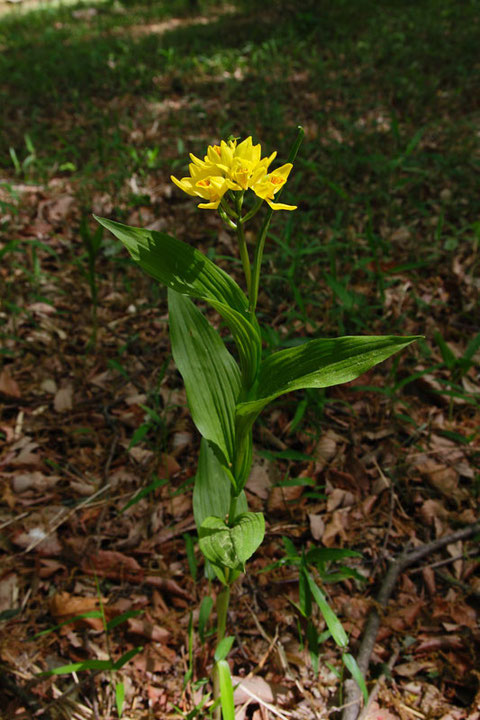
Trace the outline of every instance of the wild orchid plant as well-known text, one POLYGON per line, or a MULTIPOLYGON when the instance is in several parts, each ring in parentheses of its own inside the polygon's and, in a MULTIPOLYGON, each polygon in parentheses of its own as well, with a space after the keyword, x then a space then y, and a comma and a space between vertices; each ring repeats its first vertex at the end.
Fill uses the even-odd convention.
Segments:
POLYGON ((416 337, 374 336, 319 338, 263 356, 261 334, 256 315, 262 257, 270 221, 274 212, 297 208, 277 201, 290 173, 303 136, 300 128, 286 165, 270 170, 277 153, 261 158, 261 144, 253 144, 251 136, 239 143, 235 138, 209 147, 203 160, 191 155, 190 175, 180 180, 172 176, 172 181, 187 194, 201 198, 200 208, 217 211, 225 225, 236 233, 245 278, 246 294, 232 277, 195 248, 165 233, 131 227, 103 218, 96 219, 121 241, 141 268, 168 288, 170 334, 173 357, 184 381, 191 415, 202 437, 193 495, 193 509, 199 537, 199 545, 206 562, 223 586, 217 597, 217 648, 214 678, 214 696, 221 701, 225 718, 231 716, 231 680, 225 657, 231 645, 225 637, 226 624, 231 585, 245 570, 245 564, 262 542, 266 530, 263 513, 249 511, 244 490, 252 464, 252 425, 264 407, 283 394, 305 388, 323 388, 350 381, 414 341, 416 337), (222 318, 235 341, 237 358, 230 353, 220 335, 190 298, 207 302, 222 318), (245 226, 260 210, 265 202, 268 206, 260 231, 252 248, 247 245, 245 226))

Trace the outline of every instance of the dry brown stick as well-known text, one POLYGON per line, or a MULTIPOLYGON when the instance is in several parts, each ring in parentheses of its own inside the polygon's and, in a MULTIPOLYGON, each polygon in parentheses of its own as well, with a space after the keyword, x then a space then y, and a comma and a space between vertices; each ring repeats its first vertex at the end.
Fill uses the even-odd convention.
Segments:
MULTIPOLYGON (((456 541, 467 539, 480 532, 480 521, 477 522, 449 535, 440 538, 408 552, 402 553, 396 560, 392 561, 381 586, 376 600, 379 608, 386 608, 389 598, 400 575, 406 568, 414 564, 428 555, 456 541)), ((359 651, 356 659, 360 670, 364 676, 366 675, 380 625, 380 614, 378 608, 373 608, 367 621, 359 651)), ((347 706, 342 715, 342 720, 357 720, 361 701, 361 692, 353 678, 345 681, 345 690, 344 701, 347 706)))

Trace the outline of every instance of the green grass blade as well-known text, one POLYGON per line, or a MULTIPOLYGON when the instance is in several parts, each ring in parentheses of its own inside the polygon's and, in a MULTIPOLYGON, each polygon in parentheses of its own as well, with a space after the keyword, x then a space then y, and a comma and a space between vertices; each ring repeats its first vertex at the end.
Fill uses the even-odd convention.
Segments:
POLYGON ((125 690, 123 682, 118 682, 115 686, 115 694, 116 706, 119 719, 122 717, 125 695, 125 690))
POLYGON ((365 703, 369 702, 368 701, 368 691, 366 685, 365 680, 355 659, 352 655, 348 653, 344 653, 342 656, 342 660, 344 664, 350 672, 360 689, 362 693, 365 703))
POLYGON ((315 601, 319 607, 331 634, 336 643, 339 647, 344 648, 348 645, 348 638, 340 621, 328 604, 324 595, 313 579, 309 572, 305 573, 309 588, 315 601))
POLYGON ((221 703, 223 720, 235 720, 235 711, 233 689, 229 665, 226 660, 220 660, 216 666, 216 672, 218 673, 221 699, 221 703))

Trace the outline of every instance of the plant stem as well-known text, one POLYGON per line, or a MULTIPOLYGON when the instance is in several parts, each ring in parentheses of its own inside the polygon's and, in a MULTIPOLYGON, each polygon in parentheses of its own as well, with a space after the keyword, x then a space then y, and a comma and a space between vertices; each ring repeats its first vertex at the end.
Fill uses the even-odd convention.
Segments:
POLYGON ((228 517, 228 523, 230 526, 232 525, 236 515, 236 510, 237 500, 238 496, 234 496, 232 492, 233 488, 231 490, 231 496, 229 512, 228 517))
MULTIPOLYGON (((217 634, 216 632, 217 645, 225 636, 228 609, 230 597, 230 586, 228 585, 223 587, 217 598, 216 606, 217 614, 217 634)), ((213 696, 214 700, 220 700, 220 684, 217 669, 215 664, 213 679, 213 696)), ((221 706, 220 703, 215 710, 214 720, 221 720, 221 706)), ((228 572, 226 568, 226 573, 228 572)))
POLYGON ((241 214, 242 206, 243 204, 244 192, 236 194, 235 200, 236 208, 236 214, 238 215, 237 228, 237 235, 239 246, 240 255, 245 275, 248 296, 250 299, 251 285, 251 270, 250 261, 247 248, 243 225, 243 220, 241 214))
POLYGON ((217 644, 225 637, 227 615, 230 597, 230 586, 228 585, 223 587, 217 598, 216 606, 217 612, 217 644))
POLYGON ((251 287, 251 269, 249 256, 245 238, 243 226, 242 222, 238 222, 237 227, 237 236, 239 244, 240 256, 241 258, 245 276, 247 289, 247 294, 250 299, 251 287))
MULTIPOLYGON (((273 213, 273 209, 269 208, 258 237, 254 255, 253 268, 253 273, 252 292, 249 296, 250 302, 250 310, 253 316, 255 311, 258 298, 258 291, 259 287, 260 273, 264 247, 269 226, 273 213)), ((302 127, 298 125, 298 133, 295 141, 290 151, 287 161, 289 163, 293 163, 295 159, 304 136, 304 131, 302 127)), ((283 188, 277 192, 276 200, 280 195, 283 188)))

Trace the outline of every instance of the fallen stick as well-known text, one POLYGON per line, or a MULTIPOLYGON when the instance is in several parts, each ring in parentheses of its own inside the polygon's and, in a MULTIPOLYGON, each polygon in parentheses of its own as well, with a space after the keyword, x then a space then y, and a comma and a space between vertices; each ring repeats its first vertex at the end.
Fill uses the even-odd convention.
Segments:
MULTIPOLYGON (((454 542, 467 539, 480 532, 480 521, 477 522, 449 535, 444 536, 432 542, 428 543, 409 552, 402 553, 396 560, 392 561, 380 588, 375 604, 382 609, 386 608, 388 601, 400 574, 408 567, 414 564, 428 555, 454 542)), ((363 637, 357 657, 357 663, 362 674, 366 675, 380 625, 380 611, 375 607, 371 612, 366 624, 363 637)), ((361 701, 361 692, 356 683, 353 679, 346 679, 345 684, 345 690, 344 701, 346 706, 342 715, 342 720, 357 720, 361 701)))

